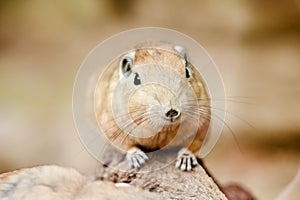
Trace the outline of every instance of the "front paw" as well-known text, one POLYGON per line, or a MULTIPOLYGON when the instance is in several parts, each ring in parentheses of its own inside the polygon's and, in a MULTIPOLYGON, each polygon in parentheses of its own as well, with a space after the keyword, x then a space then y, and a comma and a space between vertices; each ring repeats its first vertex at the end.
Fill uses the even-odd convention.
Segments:
POLYGON ((133 147, 127 151, 126 158, 128 160, 130 167, 135 168, 133 169, 138 169, 148 160, 148 156, 141 150, 139 148, 133 147))
POLYGON ((183 171, 189 171, 198 164, 197 159, 193 153, 187 149, 186 148, 182 148, 178 153, 176 164, 176 168, 178 168, 182 170, 183 171))

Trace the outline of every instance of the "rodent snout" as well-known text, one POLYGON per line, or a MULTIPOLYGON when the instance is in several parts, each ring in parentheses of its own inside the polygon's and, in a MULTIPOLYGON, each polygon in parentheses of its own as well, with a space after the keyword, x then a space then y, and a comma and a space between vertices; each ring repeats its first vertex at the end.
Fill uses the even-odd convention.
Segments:
POLYGON ((165 117, 170 120, 172 121, 170 122, 172 122, 180 116, 180 112, 174 109, 171 109, 165 113, 165 117))

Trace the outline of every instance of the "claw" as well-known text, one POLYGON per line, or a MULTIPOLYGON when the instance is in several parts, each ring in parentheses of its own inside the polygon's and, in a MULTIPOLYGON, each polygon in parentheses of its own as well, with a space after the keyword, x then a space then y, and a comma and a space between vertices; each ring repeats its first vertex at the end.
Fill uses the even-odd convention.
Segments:
POLYGON ((135 147, 133 147, 127 151, 126 158, 128 161, 130 166, 135 169, 139 169, 148 159, 148 157, 144 152, 139 149, 135 147))
POLYGON ((175 166, 183 171, 191 171, 193 167, 194 167, 199 164, 198 163, 196 157, 192 152, 185 148, 182 148, 178 153, 176 164, 175 166))

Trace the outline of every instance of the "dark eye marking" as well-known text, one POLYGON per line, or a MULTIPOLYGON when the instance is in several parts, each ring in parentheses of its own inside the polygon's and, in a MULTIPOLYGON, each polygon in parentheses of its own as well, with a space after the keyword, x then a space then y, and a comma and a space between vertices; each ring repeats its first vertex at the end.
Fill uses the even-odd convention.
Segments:
POLYGON ((137 73, 135 73, 134 81, 134 85, 140 85, 141 83, 140 75, 137 73))

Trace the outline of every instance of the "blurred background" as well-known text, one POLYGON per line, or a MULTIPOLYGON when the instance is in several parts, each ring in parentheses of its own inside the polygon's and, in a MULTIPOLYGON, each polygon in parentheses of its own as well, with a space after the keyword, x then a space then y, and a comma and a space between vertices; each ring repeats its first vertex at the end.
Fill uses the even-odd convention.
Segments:
POLYGON ((205 160, 209 169, 220 183, 238 182, 245 186, 259 199, 274 199, 295 175, 300 163, 300 0, 243 0, 211 1, 197 0, 154 0, 150 1, 140 0, 90 0, 86 1, 78 0, 26 0, 0 0, 0 172, 37 165, 52 164, 76 168, 83 173, 94 174, 97 163, 86 151, 79 141, 74 126, 72 114, 72 91, 76 73, 87 54, 100 42, 112 35, 131 28, 150 26, 156 26, 174 29, 190 36, 200 43, 210 54, 218 66, 226 87, 228 108, 226 123, 223 133, 215 148, 205 160))

